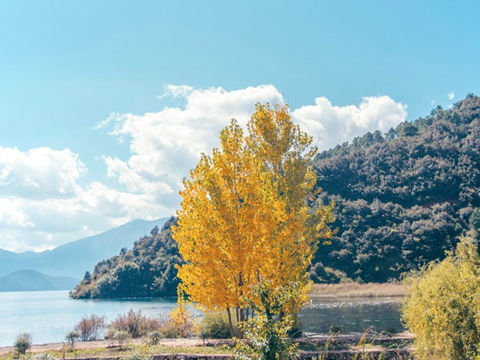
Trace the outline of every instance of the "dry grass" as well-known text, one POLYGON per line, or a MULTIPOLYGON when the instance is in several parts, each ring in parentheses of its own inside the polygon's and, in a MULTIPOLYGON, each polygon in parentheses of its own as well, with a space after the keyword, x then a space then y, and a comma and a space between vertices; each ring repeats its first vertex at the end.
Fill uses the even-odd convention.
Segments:
POLYGON ((315 284, 310 294, 311 296, 320 297, 403 297, 405 294, 405 289, 402 284, 394 283, 386 283, 382 284, 378 283, 370 283, 362 284, 354 282, 349 283, 335 284, 315 284))
MULTIPOLYGON (((195 354, 204 355, 209 354, 213 355, 230 354, 229 350, 223 345, 210 346, 194 345, 187 345, 179 346, 158 344, 160 345, 148 345, 136 343, 131 343, 121 348, 104 346, 85 348, 78 348, 73 351, 69 351, 64 354, 66 359, 89 357, 113 357, 124 358, 136 354, 140 354, 146 357, 159 354, 195 354)), ((61 350, 55 349, 51 349, 47 351, 38 351, 38 349, 34 349, 28 352, 30 356, 39 354, 48 353, 57 359, 61 359, 63 355, 61 350)), ((15 355, 14 350, 0 355, 0 360, 18 360, 15 355)))

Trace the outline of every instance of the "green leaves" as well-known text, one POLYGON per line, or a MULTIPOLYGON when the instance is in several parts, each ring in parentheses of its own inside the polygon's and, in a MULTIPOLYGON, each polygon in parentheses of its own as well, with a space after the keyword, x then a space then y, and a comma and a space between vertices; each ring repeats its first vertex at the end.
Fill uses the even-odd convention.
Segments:
POLYGON ((476 244, 470 238, 462 238, 454 254, 450 253, 443 261, 431 263, 420 271, 413 273, 404 280, 407 285, 407 296, 402 311, 404 320, 409 330, 416 335, 415 344, 419 359, 432 359, 457 360, 472 359, 479 355, 480 333, 480 258, 476 244))
POLYGON ((254 290, 260 302, 249 302, 251 307, 256 315, 239 326, 245 340, 237 340, 235 347, 233 349, 234 359, 241 360, 280 360, 294 359, 296 352, 296 346, 288 340, 288 334, 294 322, 293 318, 289 312, 290 304, 295 303, 302 295, 302 290, 304 286, 300 283, 290 283, 283 287, 274 288, 271 283, 263 280, 254 290))

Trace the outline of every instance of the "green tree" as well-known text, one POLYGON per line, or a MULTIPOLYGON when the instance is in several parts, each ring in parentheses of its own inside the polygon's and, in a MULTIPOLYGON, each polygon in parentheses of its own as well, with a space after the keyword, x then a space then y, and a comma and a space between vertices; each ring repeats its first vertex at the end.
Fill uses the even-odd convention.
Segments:
POLYGON ((403 318, 408 328, 415 336, 416 353, 419 359, 461 360, 474 359, 479 355, 480 335, 480 258, 476 244, 469 238, 462 238, 458 244, 455 253, 447 253, 447 257, 442 262, 433 262, 419 271, 408 276, 405 281, 407 288, 407 296, 402 308, 403 318))
POLYGON ((272 287, 271 283, 264 281, 257 286, 254 291, 258 296, 259 302, 248 301, 251 307, 256 315, 240 325, 245 341, 238 340, 233 350, 235 360, 281 360, 294 359, 296 356, 296 346, 288 340, 288 334, 294 323, 294 318, 288 311, 291 305, 301 298, 304 284, 298 283, 292 283, 285 286, 276 288, 272 287))
POLYGON ((472 213, 470 217, 469 221, 473 229, 474 229, 479 232, 480 232, 480 209, 478 208, 476 208, 472 213))

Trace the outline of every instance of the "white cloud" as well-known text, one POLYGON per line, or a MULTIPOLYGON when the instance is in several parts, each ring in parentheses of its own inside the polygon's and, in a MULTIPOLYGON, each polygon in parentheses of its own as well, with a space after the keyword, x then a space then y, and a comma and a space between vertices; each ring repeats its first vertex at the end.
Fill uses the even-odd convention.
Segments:
POLYGON ((186 85, 172 85, 170 84, 165 87, 165 92, 161 95, 157 96, 158 99, 163 99, 169 96, 171 96, 174 98, 181 97, 185 97, 189 95, 194 89, 193 87, 186 85))
MULTIPOLYGON (((210 152, 212 148, 219 145, 219 131, 234 117, 244 127, 253 111, 255 102, 285 103, 283 97, 273 85, 265 85, 230 91, 220 88, 197 89, 186 85, 177 86, 169 85, 165 91, 165 95, 179 100, 178 105, 167 107, 158 112, 141 114, 113 114, 95 127, 124 142, 131 152, 127 159, 106 154, 101 157, 106 167, 106 175, 117 182, 117 186, 113 188, 96 181, 84 184, 80 181, 87 170, 79 156, 68 149, 56 150, 44 147, 22 151, 16 148, 0 148, 0 248, 15 250, 40 250, 96 233, 136 218, 153 219, 172 214, 179 204, 178 190, 181 186, 181 180, 198 161, 201 152, 210 152)), ((359 105, 335 106, 325 97, 316 98, 314 105, 302 106, 291 111, 293 119, 301 125, 303 129, 312 134, 322 150, 369 131, 380 130, 385 131, 406 119, 406 106, 393 100, 389 96, 365 97, 359 105)))
POLYGON ((453 100, 455 96, 455 92, 454 91, 450 91, 447 95, 447 97, 449 100, 453 100))
POLYGON ((306 131, 313 136, 319 148, 324 150, 347 141, 351 141, 354 137, 362 135, 369 131, 379 130, 384 132, 406 120, 407 114, 407 106, 397 102, 387 96, 380 96, 376 97, 364 97, 360 105, 334 106, 326 97, 319 97, 315 99, 315 105, 309 105, 300 107, 292 112, 292 117, 301 125, 302 129, 306 131))
POLYGON ((16 148, 10 148, 0 147, 0 195, 7 196, 17 196, 33 198, 66 197, 74 196, 78 189, 76 181, 86 170, 84 164, 78 159, 78 155, 67 149, 59 151, 44 147, 32 149, 24 152, 16 148))
MULTIPOLYGON (((168 208, 175 209, 179 203, 178 191, 181 186, 181 180, 196 163, 202 152, 210 152, 212 148, 219 145, 218 135, 221 129, 233 118, 237 119, 241 125, 245 126, 252 113, 256 102, 284 103, 283 97, 273 85, 264 85, 231 91, 220 88, 196 89, 185 85, 177 86, 169 85, 166 89, 167 94, 184 100, 185 105, 165 108, 159 112, 137 115, 128 113, 109 118, 111 128, 110 134, 116 138, 127 139, 131 154, 127 160, 104 155, 108 176, 116 180, 125 187, 128 192, 136 194, 148 194, 152 200, 161 203, 168 208)), ((321 149, 326 149, 370 131, 378 130, 385 131, 405 120, 407 115, 406 106, 393 100, 389 96, 364 97, 360 105, 335 106, 325 97, 316 98, 315 105, 304 106, 292 111, 292 118, 301 125, 303 129, 312 134, 321 149)))
POLYGON ((247 123, 256 102, 283 102, 281 94, 271 85, 252 87, 234 91, 227 91, 222 88, 194 89, 188 86, 170 86, 166 88, 173 96, 185 98, 185 107, 168 107, 159 112, 141 115, 127 114, 116 116, 111 135, 119 138, 129 138, 131 155, 126 161, 114 157, 104 156, 109 176, 116 179, 131 192, 149 194, 154 199, 173 209, 178 205, 178 191, 181 185, 181 179, 188 174, 188 170, 195 165, 201 153, 209 151, 219 143, 218 136, 221 129, 234 117, 243 125, 247 123))
POLYGON ((136 218, 153 219, 170 213, 171 209, 164 208, 162 204, 153 202, 145 193, 139 194, 124 192, 109 188, 98 182, 93 182, 84 186, 79 185, 80 178, 86 171, 85 165, 79 160, 79 156, 68 149, 58 150, 44 147, 22 151, 16 148, 0 147, 0 248, 19 251, 24 250, 41 250, 53 247, 62 243, 105 230, 136 218))

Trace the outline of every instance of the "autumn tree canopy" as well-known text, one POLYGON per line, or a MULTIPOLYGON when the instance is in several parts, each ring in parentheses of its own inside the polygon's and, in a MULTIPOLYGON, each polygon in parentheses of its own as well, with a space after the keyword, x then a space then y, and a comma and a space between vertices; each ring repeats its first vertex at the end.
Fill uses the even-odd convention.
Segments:
POLYGON ((184 182, 181 209, 178 213, 178 223, 173 230, 173 234, 185 263, 178 268, 178 276, 191 301, 208 310, 234 310, 238 320, 243 321, 251 315, 245 301, 254 297, 252 290, 261 280, 268 280, 273 287, 282 286, 292 282, 303 282, 306 295, 308 281, 305 274, 315 252, 318 239, 331 237, 331 232, 327 225, 332 219, 333 205, 320 206, 313 212, 309 207, 309 201, 313 199, 316 182, 316 176, 309 163, 317 150, 311 146, 313 139, 291 122, 286 106, 259 105, 248 124, 247 135, 234 119, 220 134, 221 149, 214 149, 211 155, 202 154, 200 161, 184 182))

